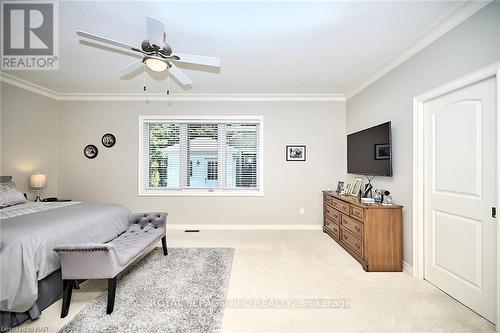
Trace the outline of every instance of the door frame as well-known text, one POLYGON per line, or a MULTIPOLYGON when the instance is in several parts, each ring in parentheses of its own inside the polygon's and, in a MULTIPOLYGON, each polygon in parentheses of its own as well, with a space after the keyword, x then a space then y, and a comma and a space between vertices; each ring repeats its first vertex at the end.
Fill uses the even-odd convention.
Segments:
MULTIPOLYGON (((453 91, 492 77, 496 77, 496 117, 497 121, 496 136, 497 169, 496 190, 496 207, 500 202, 500 61, 493 64, 417 96, 413 97, 413 215, 413 276, 423 281, 424 277, 424 178, 424 144, 425 122, 424 106, 425 102, 445 94, 453 91)), ((500 222, 500 218, 497 218, 497 308, 496 331, 500 333, 500 262, 500 222)))

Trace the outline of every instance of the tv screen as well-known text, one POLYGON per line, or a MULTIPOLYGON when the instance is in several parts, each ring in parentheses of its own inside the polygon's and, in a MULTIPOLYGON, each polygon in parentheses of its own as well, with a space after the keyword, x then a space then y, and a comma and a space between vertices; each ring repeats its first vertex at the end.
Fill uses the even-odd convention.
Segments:
POLYGON ((347 136, 347 165, 348 173, 352 174, 382 176, 392 176, 392 160, 391 137, 391 121, 383 124, 354 133, 347 136))

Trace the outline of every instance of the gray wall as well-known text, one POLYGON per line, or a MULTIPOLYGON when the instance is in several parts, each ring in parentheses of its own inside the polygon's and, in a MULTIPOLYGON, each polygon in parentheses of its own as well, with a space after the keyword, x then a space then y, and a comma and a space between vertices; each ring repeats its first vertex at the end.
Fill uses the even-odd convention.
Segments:
POLYGON ((16 182, 19 189, 33 197, 33 193, 29 188, 28 183, 29 175, 38 172, 47 174, 47 188, 42 191, 42 196, 57 196, 58 182, 58 146, 59 142, 58 105, 57 101, 42 96, 10 85, 2 82, 0 87, 1 91, 1 153, 0 174, 5 175, 11 175, 16 182))
POLYGON ((345 178, 345 102, 171 102, 60 102, 59 182, 59 192, 62 197, 91 202, 115 202, 124 204, 134 211, 168 210, 170 223, 189 224, 301 224, 318 225, 322 223, 322 189, 334 187, 337 181, 345 178), (138 197, 138 114, 149 115, 264 115, 264 197, 138 197), (307 146, 307 162, 285 162, 285 144, 303 144, 307 146), (99 156, 93 160, 86 159, 82 152, 84 146, 90 142, 99 146, 99 156), (118 143, 112 148, 104 148, 100 143, 102 135, 108 132, 115 134, 118 143), (299 215, 299 208, 305 208, 305 215, 299 215))
POLYGON ((412 135, 413 97, 419 94, 500 60, 500 2, 493 2, 388 74, 358 94, 347 101, 347 132, 349 133, 387 121, 392 121, 393 131, 393 166, 394 174, 393 178, 378 177, 373 181, 374 187, 390 190, 393 194, 394 201, 405 206, 404 211, 404 260, 412 265, 412 171, 412 135))

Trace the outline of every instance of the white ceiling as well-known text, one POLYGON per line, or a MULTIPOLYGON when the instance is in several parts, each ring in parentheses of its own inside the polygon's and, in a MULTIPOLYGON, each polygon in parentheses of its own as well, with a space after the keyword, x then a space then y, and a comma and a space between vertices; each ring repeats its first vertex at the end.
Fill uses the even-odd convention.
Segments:
MULTIPOLYGON (((198 71, 187 65, 181 66, 193 81, 192 87, 185 89, 171 81, 170 88, 173 93, 220 94, 254 94, 264 93, 287 94, 345 94, 398 55, 412 42, 445 17, 461 3, 444 1, 322 2, 223 2, 214 1, 192 2, 68 1, 59 3, 60 64, 58 71, 8 71, 7 73, 60 93, 142 93, 144 78, 142 68, 125 75, 117 72, 120 68, 137 59, 120 50, 116 52, 107 51, 95 44, 83 43, 74 31, 84 30, 137 46, 146 38, 145 15, 153 16, 167 23, 167 40, 175 52, 215 56, 221 59, 221 71, 206 70, 198 71)), ((147 73, 148 92, 161 94, 166 88, 165 73, 147 73)))

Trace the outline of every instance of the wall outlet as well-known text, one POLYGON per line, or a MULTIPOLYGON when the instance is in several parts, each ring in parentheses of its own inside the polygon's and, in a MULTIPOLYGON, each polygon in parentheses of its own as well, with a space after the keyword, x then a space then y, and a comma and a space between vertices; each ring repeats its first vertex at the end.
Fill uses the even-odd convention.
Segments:
POLYGON ((304 208, 300 208, 299 210, 299 214, 302 215, 306 214, 305 213, 305 209, 304 208))

